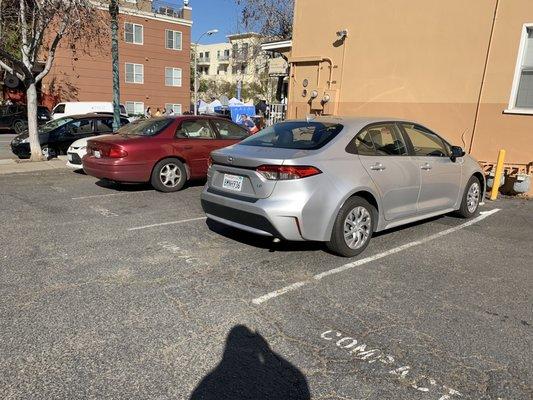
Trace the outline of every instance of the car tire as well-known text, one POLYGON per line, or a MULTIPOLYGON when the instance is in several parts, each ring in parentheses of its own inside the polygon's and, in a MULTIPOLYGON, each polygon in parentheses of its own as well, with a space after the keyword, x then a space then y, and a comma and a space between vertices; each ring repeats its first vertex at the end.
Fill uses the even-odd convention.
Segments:
POLYGON ((13 131, 17 134, 20 134, 24 132, 27 128, 27 123, 21 120, 18 120, 14 122, 12 126, 13 131))
POLYGON ((183 163, 179 160, 175 158, 168 158, 158 162, 153 169, 150 182, 155 189, 162 192, 172 192, 181 190, 187 181, 187 172, 183 163))
POLYGON ((457 210, 456 214, 463 218, 470 218, 476 215, 478 211, 479 204, 481 200, 482 193, 481 184, 478 178, 473 175, 469 180, 467 184, 462 198, 461 207, 457 210))
POLYGON ((41 152, 43 156, 44 156, 46 160, 49 160, 58 156, 58 153, 56 149, 47 145, 42 145, 41 148, 41 152))
POLYGON ((378 213, 375 207, 362 197, 355 196, 348 199, 340 209, 334 223, 330 241, 326 243, 327 247, 333 252, 344 257, 353 257, 361 253, 368 246, 376 225, 378 213), (353 236, 348 237, 349 233, 353 236))

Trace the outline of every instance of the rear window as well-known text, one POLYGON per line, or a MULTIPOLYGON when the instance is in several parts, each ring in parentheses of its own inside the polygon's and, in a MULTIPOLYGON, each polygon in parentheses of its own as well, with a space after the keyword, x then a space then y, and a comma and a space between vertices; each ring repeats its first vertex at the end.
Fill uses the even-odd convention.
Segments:
POLYGON ((53 110, 54 113, 60 113, 58 114, 65 113, 65 104, 58 104, 53 110))
POLYGON ((124 126, 119 129, 117 133, 125 135, 130 135, 151 136, 155 135, 159 133, 167 127, 173 122, 173 118, 153 118, 149 119, 144 119, 135 121, 124 126))
POLYGON ((334 138, 342 129, 343 125, 339 124, 318 122, 292 121, 279 123, 264 129, 258 133, 240 142, 241 145, 276 148, 299 149, 319 149, 334 138))

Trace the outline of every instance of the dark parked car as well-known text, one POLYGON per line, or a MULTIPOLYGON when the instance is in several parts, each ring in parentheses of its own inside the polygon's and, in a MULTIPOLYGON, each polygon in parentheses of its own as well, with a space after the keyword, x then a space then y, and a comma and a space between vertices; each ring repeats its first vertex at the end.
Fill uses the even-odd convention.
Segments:
POLYGON ((98 178, 121 182, 134 183, 150 182, 155 189, 165 192, 179 191, 189 179, 206 178, 209 156, 211 151, 234 144, 249 136, 246 130, 226 119, 216 117, 188 116, 154 118, 136 121, 120 129, 116 135, 94 138, 88 141, 87 154, 82 158, 83 168, 87 174, 98 178))
MULTIPOLYGON (((43 153, 47 158, 51 158, 61 154, 66 154, 68 147, 75 141, 81 138, 112 133, 112 118, 111 114, 97 113, 92 114, 78 115, 64 117, 50 121, 39 128, 39 139, 43 153)), ((20 158, 29 158, 31 153, 29 144, 28 131, 18 135, 12 140, 11 145, 12 152, 20 158)), ((121 117, 121 125, 126 125, 129 121, 125 117, 121 117)))
MULTIPOLYGON (((9 130, 19 134, 23 132, 27 129, 27 109, 25 105, 9 105, 0 107, 0 130, 9 130)), ((47 108, 43 106, 38 106, 37 116, 38 124, 40 125, 46 123, 51 119, 51 115, 47 108)))

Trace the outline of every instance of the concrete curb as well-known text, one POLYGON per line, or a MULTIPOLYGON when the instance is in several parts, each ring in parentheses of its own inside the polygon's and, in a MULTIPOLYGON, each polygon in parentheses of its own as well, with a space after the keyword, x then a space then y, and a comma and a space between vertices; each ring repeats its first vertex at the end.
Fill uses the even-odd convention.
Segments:
POLYGON ((0 160, 0 175, 16 173, 33 172, 46 170, 65 169, 69 169, 66 165, 66 156, 61 156, 55 159, 49 161, 31 162, 28 160, 16 160, 10 159, 0 160))

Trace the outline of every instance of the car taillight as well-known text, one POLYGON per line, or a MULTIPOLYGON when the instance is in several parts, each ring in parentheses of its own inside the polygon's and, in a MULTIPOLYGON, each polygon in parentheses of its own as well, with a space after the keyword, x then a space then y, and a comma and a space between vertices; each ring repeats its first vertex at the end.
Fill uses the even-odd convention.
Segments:
POLYGON ((315 167, 311 166, 289 166, 267 165, 260 165, 256 170, 268 180, 291 180, 303 178, 319 174, 322 172, 315 167))
POLYGON ((211 156, 209 156, 208 159, 207 164, 208 168, 212 166, 213 162, 213 160, 211 156))
POLYGON ((107 155, 108 157, 113 158, 122 158, 127 156, 128 154, 124 149, 118 146, 111 146, 107 155))

